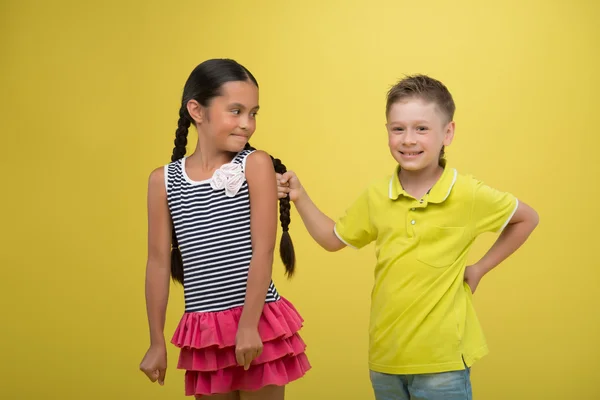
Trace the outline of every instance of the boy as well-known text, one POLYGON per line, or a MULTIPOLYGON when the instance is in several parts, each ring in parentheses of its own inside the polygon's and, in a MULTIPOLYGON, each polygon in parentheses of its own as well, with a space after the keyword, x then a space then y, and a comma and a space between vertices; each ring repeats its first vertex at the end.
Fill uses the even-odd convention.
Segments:
POLYGON ((446 167, 444 148, 452 143, 455 128, 454 117, 455 106, 451 94, 441 82, 427 76, 417 75, 400 80, 388 93, 386 109, 388 143, 391 154, 398 164, 392 175, 369 186, 336 223, 317 208, 293 171, 278 176, 279 197, 289 196, 294 203, 308 231, 315 241, 328 251, 337 251, 347 246, 361 248, 375 240, 377 258, 372 296, 370 326, 369 363, 371 380, 377 400, 419 399, 428 400, 471 400, 470 367, 488 352, 487 347, 472 304, 472 294, 483 276, 507 258, 523 244, 538 224, 538 215, 533 209, 510 194, 498 191, 470 177, 464 176, 446 167), (466 265, 467 254, 475 238, 483 232, 501 232, 497 241, 480 261, 470 266, 466 265))

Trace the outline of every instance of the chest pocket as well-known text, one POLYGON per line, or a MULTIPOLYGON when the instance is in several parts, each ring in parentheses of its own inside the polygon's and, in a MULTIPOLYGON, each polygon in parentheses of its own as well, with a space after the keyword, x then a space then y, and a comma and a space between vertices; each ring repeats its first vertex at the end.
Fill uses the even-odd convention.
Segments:
POLYGON ((418 245, 417 256, 418 260, 434 268, 446 268, 453 264, 464 250, 466 245, 465 231, 466 227, 444 227, 432 225, 422 226, 420 234, 420 241, 418 245))

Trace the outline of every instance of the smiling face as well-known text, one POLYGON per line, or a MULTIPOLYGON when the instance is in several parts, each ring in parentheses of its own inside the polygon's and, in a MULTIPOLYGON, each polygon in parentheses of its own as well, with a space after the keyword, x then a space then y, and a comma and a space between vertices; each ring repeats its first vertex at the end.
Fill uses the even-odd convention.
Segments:
POLYGON ((252 136, 256 128, 256 116, 259 108, 258 101, 258 87, 250 80, 243 81, 228 81, 218 89, 218 93, 207 101, 205 107, 195 100, 190 100, 187 104, 187 109, 197 128, 199 135, 199 139, 205 140, 209 147, 218 151, 236 153, 242 150, 252 136))
POLYGON ((442 113, 434 102, 428 102, 416 96, 398 101, 392 104, 389 110, 387 118, 388 144, 392 155, 404 171, 417 171, 438 166, 442 147, 450 145, 454 134, 454 121, 448 122, 446 116, 442 113))
POLYGON ((209 107, 204 109, 206 117, 202 122, 202 128, 207 137, 212 139, 216 148, 222 151, 233 152, 240 152, 248 142, 256 128, 256 116, 259 108, 258 101, 258 87, 250 81, 234 81, 223 84, 220 95, 212 99, 209 107))

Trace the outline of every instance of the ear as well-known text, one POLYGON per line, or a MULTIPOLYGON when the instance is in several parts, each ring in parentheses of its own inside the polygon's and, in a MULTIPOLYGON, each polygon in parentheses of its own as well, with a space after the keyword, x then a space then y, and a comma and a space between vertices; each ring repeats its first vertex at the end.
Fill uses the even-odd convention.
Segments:
POLYGON ((444 140, 443 142, 444 146, 449 146, 452 142, 454 137, 455 127, 455 121, 450 121, 445 128, 444 136, 444 140))
POLYGON ((188 112, 190 116, 196 124, 198 124, 202 123, 205 118, 206 109, 199 104, 196 100, 189 100, 186 105, 188 112))

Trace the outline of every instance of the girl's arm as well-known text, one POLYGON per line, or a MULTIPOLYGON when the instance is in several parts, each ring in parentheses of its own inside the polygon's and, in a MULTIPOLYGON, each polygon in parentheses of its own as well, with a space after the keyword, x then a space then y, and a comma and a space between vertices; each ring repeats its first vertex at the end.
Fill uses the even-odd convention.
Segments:
POLYGON ((278 210, 277 190, 272 160, 268 154, 262 151, 254 151, 246 160, 245 174, 248 184, 250 196, 251 222, 252 259, 250 265, 244 306, 239 323, 236 341, 236 354, 239 364, 248 369, 251 361, 262 352, 262 342, 258 334, 258 323, 264 307, 267 291, 271 281, 277 230, 277 214, 278 210))
POLYGON ((171 232, 172 227, 167 203, 165 183, 164 168, 160 167, 151 173, 149 180, 147 204, 148 210, 148 250, 145 288, 147 313, 150 333, 150 348, 140 367, 152 381, 158 380, 160 384, 164 384, 164 376, 166 368, 166 345, 164 337, 165 316, 169 293, 171 232))

